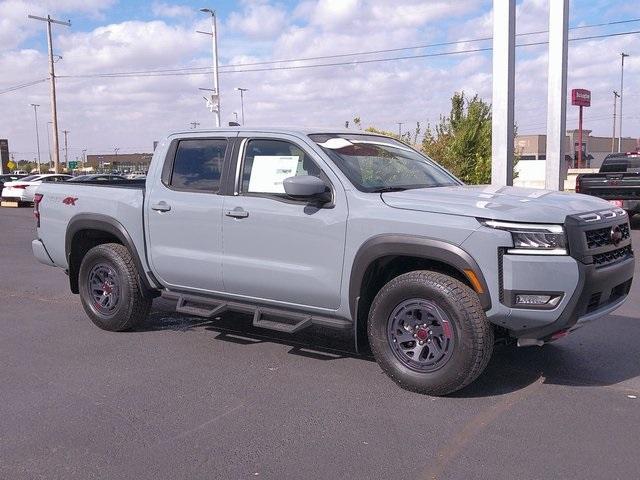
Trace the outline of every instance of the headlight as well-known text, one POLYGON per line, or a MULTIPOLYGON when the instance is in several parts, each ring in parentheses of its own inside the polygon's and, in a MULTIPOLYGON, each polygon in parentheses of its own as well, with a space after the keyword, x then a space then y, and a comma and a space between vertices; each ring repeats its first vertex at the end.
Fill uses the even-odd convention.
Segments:
POLYGON ((524 254, 553 255, 567 255, 567 244, 564 229, 561 225, 543 224, 530 224, 498 221, 494 220, 479 220, 482 224, 488 227, 507 231, 511 233, 513 241, 514 248, 508 250, 507 253, 524 254))

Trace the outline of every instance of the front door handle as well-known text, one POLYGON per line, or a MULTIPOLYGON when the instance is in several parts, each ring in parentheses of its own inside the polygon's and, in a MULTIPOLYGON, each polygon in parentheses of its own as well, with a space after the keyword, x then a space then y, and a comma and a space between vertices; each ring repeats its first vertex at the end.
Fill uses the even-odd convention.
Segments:
POLYGON ((237 207, 232 210, 227 210, 225 213, 226 216, 236 218, 246 218, 249 216, 249 212, 246 211, 240 207, 237 207))
POLYGON ((171 210, 171 206, 165 202, 164 201, 160 201, 159 203, 151 205, 151 209, 155 211, 164 212, 170 211, 171 210))

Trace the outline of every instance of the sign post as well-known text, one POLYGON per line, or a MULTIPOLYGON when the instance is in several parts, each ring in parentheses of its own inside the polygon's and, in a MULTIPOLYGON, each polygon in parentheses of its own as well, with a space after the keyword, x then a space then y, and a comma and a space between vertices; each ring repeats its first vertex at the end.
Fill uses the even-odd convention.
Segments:
POLYGON ((591 91, 584 89, 572 89, 571 96, 573 106, 579 106, 579 122, 578 143, 579 147, 578 151, 577 168, 581 168, 582 162, 582 151, 583 111, 583 107, 590 107, 591 101, 591 91))
POLYGON ((10 161, 9 157, 8 140, 6 139, 0 139, 0 174, 10 173, 10 169, 8 165, 9 161, 10 161))

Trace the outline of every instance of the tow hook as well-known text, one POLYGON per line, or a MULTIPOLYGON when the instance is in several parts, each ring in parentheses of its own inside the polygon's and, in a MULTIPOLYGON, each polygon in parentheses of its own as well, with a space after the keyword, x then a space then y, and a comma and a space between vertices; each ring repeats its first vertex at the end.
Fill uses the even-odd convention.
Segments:
POLYGON ((517 341, 517 346, 519 347, 540 346, 544 345, 545 342, 541 340, 536 339, 524 338, 519 338, 517 341))

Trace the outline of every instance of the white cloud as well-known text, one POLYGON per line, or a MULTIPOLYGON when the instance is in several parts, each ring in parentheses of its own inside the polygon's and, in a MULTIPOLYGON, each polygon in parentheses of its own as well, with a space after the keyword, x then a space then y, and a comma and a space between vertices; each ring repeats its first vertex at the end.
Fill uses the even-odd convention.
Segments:
POLYGON ((282 6, 277 5, 273 5, 265 1, 253 1, 251 2, 244 2, 243 10, 239 12, 232 12, 229 17, 227 24, 229 29, 236 33, 240 33, 255 39, 271 39, 276 37, 283 32, 288 23, 287 19, 288 15, 282 6))
POLYGON ((154 2, 152 5, 152 12, 155 16, 160 17, 169 18, 188 19, 194 15, 194 9, 190 7, 182 5, 172 5, 167 3, 161 2, 154 2))

